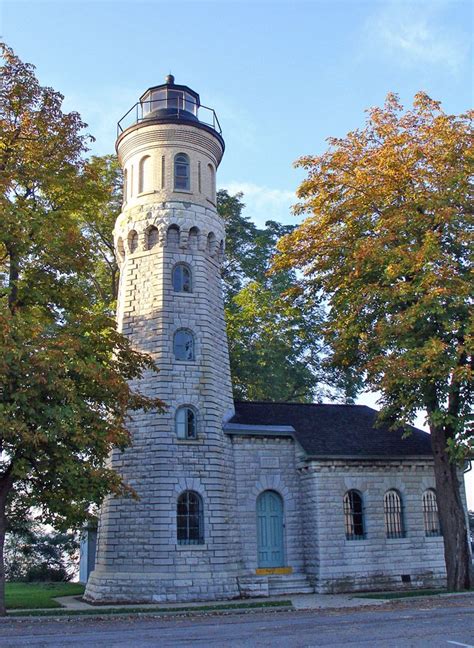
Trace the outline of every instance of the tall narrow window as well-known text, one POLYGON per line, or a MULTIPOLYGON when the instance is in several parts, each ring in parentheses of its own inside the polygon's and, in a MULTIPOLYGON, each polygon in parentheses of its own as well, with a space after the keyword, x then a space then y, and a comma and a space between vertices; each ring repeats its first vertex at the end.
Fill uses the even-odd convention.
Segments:
POLYGON ((440 536, 441 534, 436 494, 433 489, 428 489, 423 494, 423 510, 425 534, 427 536, 440 536))
POLYGON ((404 529, 403 520, 402 502, 400 494, 395 490, 393 489, 386 492, 384 496, 384 509, 386 538, 399 538, 404 537, 405 533, 404 529))
POLYGON ((199 160, 198 165, 198 190, 200 194, 201 192, 201 163, 199 160))
POLYGON ((162 158, 161 171, 161 188, 164 189, 165 187, 165 157, 163 154, 162 158))
POLYGON ((149 172, 150 156, 145 156, 140 160, 139 167, 138 192, 141 193, 145 192, 148 188, 148 176, 149 172))
POLYGON ((177 504, 177 543, 181 545, 199 545, 204 543, 204 531, 203 508, 202 500, 199 494, 193 491, 185 491, 178 497, 177 504))
POLYGON ((181 439, 197 439, 197 420, 196 411, 191 406, 182 406, 176 411, 175 424, 177 437, 181 439))
POLYGON ((123 202, 126 203, 128 198, 128 170, 126 169, 124 170, 123 183, 123 202))
POLYGON ((215 171, 213 166, 211 165, 213 164, 208 164, 208 168, 210 185, 210 192, 209 199, 213 202, 215 203, 216 197, 215 171))
POLYGON ((186 329, 180 329, 175 332, 173 344, 174 355, 176 360, 195 361, 194 338, 192 332, 186 329))
POLYGON ((180 263, 173 267, 173 288, 175 292, 184 292, 188 293, 192 292, 192 287, 191 272, 189 267, 185 264, 180 263))
POLYGON ((361 494, 355 490, 349 490, 344 496, 343 504, 344 506, 345 533, 348 540, 364 539, 363 503, 361 494))
POLYGON ((189 155, 182 153, 180 153, 175 156, 174 161, 174 186, 175 190, 190 190, 190 168, 189 155))

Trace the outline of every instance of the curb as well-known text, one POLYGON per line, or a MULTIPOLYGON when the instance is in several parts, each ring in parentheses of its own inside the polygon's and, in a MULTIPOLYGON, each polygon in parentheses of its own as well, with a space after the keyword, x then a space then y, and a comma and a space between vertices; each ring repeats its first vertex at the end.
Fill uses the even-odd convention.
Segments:
MULTIPOLYGON (((170 611, 157 610, 129 611, 122 610, 106 613, 102 610, 95 613, 87 611, 69 611, 63 614, 57 614, 46 612, 42 613, 38 610, 35 614, 23 613, 15 614, 11 613, 4 617, 0 617, 0 624, 15 621, 35 621, 52 620, 59 621, 63 620, 68 621, 84 619, 97 619, 101 620, 127 618, 131 617, 139 618, 156 617, 160 618, 177 617, 208 616, 214 616, 234 614, 245 614, 263 612, 296 611, 292 604, 283 606, 267 607, 232 608, 225 608, 214 610, 199 609, 182 611, 178 610, 170 611)), ((36 612, 33 609, 29 612, 36 612)))

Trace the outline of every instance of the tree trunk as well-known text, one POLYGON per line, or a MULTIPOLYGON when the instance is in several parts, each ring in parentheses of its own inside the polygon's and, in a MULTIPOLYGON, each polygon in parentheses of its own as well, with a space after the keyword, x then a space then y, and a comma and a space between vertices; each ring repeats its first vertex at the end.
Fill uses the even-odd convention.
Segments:
POLYGON ((471 585, 471 555, 469 546, 465 511, 461 497, 461 484, 457 474, 458 466, 450 460, 447 450, 447 437, 444 429, 431 426, 431 440, 434 458, 434 466, 438 507, 441 527, 444 540, 444 550, 447 575, 447 587, 449 591, 460 591, 469 589, 471 585))
POLYGON ((12 485, 13 481, 10 474, 6 474, 0 481, 0 616, 6 616, 5 595, 5 575, 4 552, 5 535, 7 526, 6 511, 6 503, 7 497, 12 485))

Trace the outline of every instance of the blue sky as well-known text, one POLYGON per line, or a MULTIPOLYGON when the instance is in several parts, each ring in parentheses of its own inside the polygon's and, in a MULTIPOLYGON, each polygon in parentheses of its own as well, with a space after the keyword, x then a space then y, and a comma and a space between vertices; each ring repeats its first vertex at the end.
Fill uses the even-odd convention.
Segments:
MULTIPOLYGON (((460 113, 473 106, 473 3, 466 0, 420 0, 416 2, 397 0, 259 1, 182 1, 98 0, 94 2, 4 0, 0 5, 0 35, 25 60, 36 64, 39 81, 63 92, 67 109, 79 111, 96 140, 92 153, 113 153, 117 121, 132 106, 147 87, 161 83, 170 70, 179 82, 199 91, 202 103, 215 108, 222 125, 227 148, 218 175, 218 185, 233 192, 243 190, 248 215, 262 225, 268 218, 295 223, 290 210, 302 172, 291 165, 301 155, 323 152, 328 136, 341 136, 364 123, 364 108, 382 103, 388 91, 398 92, 406 106, 421 88, 442 102, 447 112, 460 113)), ((472 502, 474 508, 474 480, 469 480, 472 502)))
POLYGON ((363 123, 365 107, 381 104, 388 91, 398 92, 407 104, 420 88, 442 101, 447 111, 460 112, 473 105, 472 70, 472 2, 427 0, 417 2, 352 0, 272 2, 131 1, 99 0, 95 2, 2 0, 0 33, 22 58, 35 64, 40 82, 54 86, 66 96, 66 108, 79 110, 97 140, 93 151, 100 154, 114 151, 115 124, 148 86, 161 83, 165 74, 172 71, 178 82, 189 85, 199 92, 203 103, 217 109, 228 148, 218 174, 218 184, 233 191, 244 190, 248 214, 261 223, 270 218, 293 222, 290 209, 302 172, 291 167, 295 159, 304 154, 324 151, 326 137, 342 135, 363 123))

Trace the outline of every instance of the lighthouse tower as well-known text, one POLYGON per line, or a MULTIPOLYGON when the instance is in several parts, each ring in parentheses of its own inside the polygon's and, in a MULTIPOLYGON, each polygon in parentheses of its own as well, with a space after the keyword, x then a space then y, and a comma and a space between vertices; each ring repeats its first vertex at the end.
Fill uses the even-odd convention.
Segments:
POLYGON ((170 74, 164 84, 148 89, 118 124, 117 152, 124 174, 124 205, 113 232, 121 269, 117 316, 119 329, 129 338, 134 347, 153 356, 160 373, 149 372, 133 387, 148 395, 161 398, 168 406, 166 413, 147 412, 135 413, 129 423, 133 446, 124 452, 114 451, 110 463, 138 493, 139 500, 109 497, 104 503, 100 517, 96 565, 86 588, 86 599, 98 601, 177 601, 237 597, 237 553, 231 507, 235 497, 230 448, 223 432, 223 424, 234 414, 223 308, 220 267, 224 249, 224 224, 216 209, 216 172, 225 148, 215 111, 201 107, 199 95, 186 86, 178 85, 170 74))

